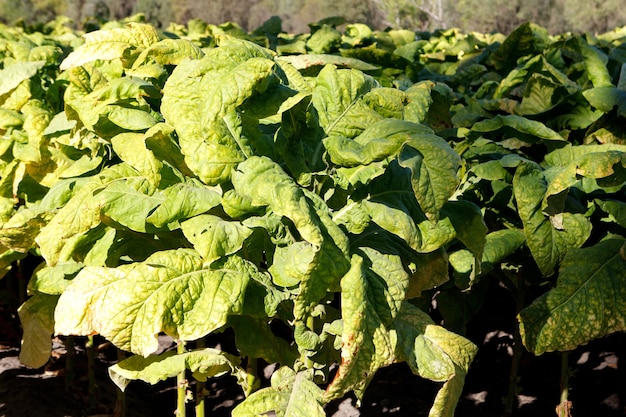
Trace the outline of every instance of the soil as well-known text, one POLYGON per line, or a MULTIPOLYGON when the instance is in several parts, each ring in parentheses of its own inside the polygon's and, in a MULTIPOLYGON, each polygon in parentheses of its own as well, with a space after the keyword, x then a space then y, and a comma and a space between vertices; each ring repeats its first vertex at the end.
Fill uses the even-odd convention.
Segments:
MULTIPOLYGON (((0 417, 98 417, 113 416, 118 393, 108 377, 106 369, 114 360, 114 349, 104 341, 99 346, 95 369, 97 385, 94 398, 89 398, 86 365, 86 355, 79 342, 75 356, 76 376, 67 385, 64 370, 67 353, 61 340, 54 339, 52 359, 44 368, 34 370, 19 363, 19 332, 12 314, 0 311, 0 417)), ((512 328, 515 315, 503 314, 512 303, 505 290, 493 284, 484 299, 490 300, 467 325, 466 336, 479 346, 479 351, 467 376, 464 390, 455 414, 461 417, 491 417, 506 415, 504 400, 507 394, 513 346, 512 328)), ((569 353, 569 366, 571 370, 569 399, 572 403, 571 417, 593 416, 614 417, 626 415, 626 365, 622 362, 626 356, 626 333, 617 333, 596 340, 569 353)), ((358 410, 353 394, 326 405, 326 414, 331 417, 426 416, 440 385, 414 376, 405 364, 395 364, 379 371, 367 391, 358 410)), ((518 376, 516 397, 510 415, 518 417, 553 417, 560 397, 560 353, 551 353, 536 357, 526 352, 522 356, 518 376)), ((168 380, 153 386, 140 382, 132 382, 126 390, 125 401, 126 417, 168 417, 174 415, 176 400, 175 380, 168 380)), ((243 398, 242 392, 232 377, 222 377, 208 381, 207 414, 213 417, 226 417, 243 398)), ((270 364, 265 370, 264 384, 273 368, 270 364)), ((163 349, 170 348, 169 340, 162 338, 163 349)), ((193 404, 189 403, 188 415, 193 416, 193 404)))

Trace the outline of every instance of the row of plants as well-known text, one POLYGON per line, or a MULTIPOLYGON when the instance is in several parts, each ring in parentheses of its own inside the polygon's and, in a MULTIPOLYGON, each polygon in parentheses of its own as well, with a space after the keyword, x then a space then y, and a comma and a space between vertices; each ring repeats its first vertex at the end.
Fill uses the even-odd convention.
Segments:
MULTIPOLYGON (((102 336, 129 355, 109 369, 110 377, 123 391, 131 380, 157 381, 179 377, 179 415, 183 414, 189 374, 200 383, 225 373, 235 376, 246 396, 232 415, 324 416, 324 405, 353 391, 360 399, 378 369, 404 361, 416 375, 442 384, 431 408, 432 416, 452 416, 478 346, 462 335, 473 312, 465 307, 483 279, 498 279, 518 299, 518 352, 566 351, 626 327, 626 128, 626 28, 597 36, 570 34, 554 36, 528 22, 509 35, 462 33, 454 29, 425 34, 402 30, 379 31, 333 18, 312 25, 310 34, 286 34, 274 18, 250 34, 230 22, 217 26, 196 20, 159 31, 135 16, 82 33, 71 31, 62 17, 38 29, 0 26, 0 263, 5 275, 26 262, 38 264, 28 282, 28 298, 18 310, 24 331, 20 360, 37 369, 50 358, 51 335, 102 336), (229 352, 204 346, 205 336, 233 331, 237 350, 229 352), (257 360, 279 364, 269 386, 259 387, 257 360), (156 355, 159 333, 174 337, 179 349, 156 355), (431 313, 435 307, 443 322, 434 322, 431 313)), ((201 389, 196 399, 196 415, 204 415, 201 389)), ((568 412, 566 387, 560 412, 568 412)))

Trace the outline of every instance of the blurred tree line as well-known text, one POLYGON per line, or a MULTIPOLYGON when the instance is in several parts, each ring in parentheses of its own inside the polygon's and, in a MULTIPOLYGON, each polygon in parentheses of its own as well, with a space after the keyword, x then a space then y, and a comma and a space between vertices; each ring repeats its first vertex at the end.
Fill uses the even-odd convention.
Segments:
POLYGON ((464 31, 495 32, 507 33, 525 21, 531 21, 548 29, 551 33, 578 32, 600 33, 626 25, 626 8, 623 0, 95 0, 94 0, 0 0, 0 22, 11 23, 21 19, 28 23, 49 21, 59 14, 70 17, 78 28, 82 28, 90 19, 115 20, 137 13, 144 13, 148 21, 160 27, 166 27, 170 22, 183 23, 196 17, 210 23, 234 22, 248 30, 254 30, 273 15, 282 17, 282 28, 284 32, 300 33, 309 31, 308 24, 330 16, 344 16, 348 22, 361 22, 380 30, 388 27, 412 29, 420 31, 456 27, 464 31))

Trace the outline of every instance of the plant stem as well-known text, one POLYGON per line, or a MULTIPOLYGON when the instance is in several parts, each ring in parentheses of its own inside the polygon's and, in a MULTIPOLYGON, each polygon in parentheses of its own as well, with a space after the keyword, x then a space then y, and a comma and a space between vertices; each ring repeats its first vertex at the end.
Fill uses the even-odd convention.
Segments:
MULTIPOLYGON (((315 328, 315 319, 313 316, 309 315, 307 318, 306 322, 306 326, 308 330, 314 332, 315 328)), ((305 365, 307 369, 312 369, 314 366, 314 364, 310 357, 303 355, 303 362, 305 365)))
MULTIPOLYGON (((504 417, 512 415, 518 388, 518 376, 519 368, 523 352, 523 348, 519 326, 515 321, 514 332, 514 338, 513 351, 509 375, 508 390, 507 395, 504 401, 505 409, 504 417)), ((513 281, 505 272, 504 276, 507 287, 515 299, 516 311, 516 316, 524 308, 524 280, 521 273, 517 273, 513 281)))
POLYGON ((89 335, 86 345, 88 365, 88 390, 89 406, 91 410, 94 410, 96 406, 96 391, 95 368, 95 354, 94 337, 89 335))
POLYGON ((65 375, 65 389, 68 391, 74 380, 75 372, 75 353, 76 355, 75 346, 75 341, 74 336, 69 335, 71 336, 67 336, 65 343, 66 352, 65 375))
MULTIPOLYGON (((125 394, 122 390, 118 389, 116 391, 116 401, 114 409, 114 414, 113 412, 114 417, 125 417, 125 413, 126 409, 125 405, 125 394)), ((119 349, 117 351, 117 356, 118 362, 124 359, 126 356, 125 352, 119 349)))
POLYGON ((20 305, 26 301, 28 297, 27 291, 28 279, 24 273, 24 262, 20 261, 17 261, 17 270, 18 292, 18 297, 20 305))
POLYGON ((505 416, 511 416, 513 412, 513 408, 515 403, 515 398, 517 393, 518 375, 519 367, 523 351, 521 337, 518 326, 516 326, 514 332, 514 338, 513 353, 509 376, 509 382, 507 395, 505 399, 505 416))
MULTIPOLYGON (((177 407, 175 413, 177 417, 186 417, 186 398, 188 382, 186 378, 186 369, 177 375, 177 407)), ((177 349, 177 353, 181 354, 185 353, 185 341, 178 341, 177 349)))
POLYGON ((247 387, 245 395, 247 396, 251 394, 256 388, 258 381, 257 374, 258 362, 257 358, 248 357, 246 366, 247 378, 247 387))
POLYGON ((570 412, 572 405, 571 401, 568 400, 569 382, 569 372, 568 359, 569 357, 568 352, 561 352, 561 374, 560 383, 561 391, 560 402, 556 409, 558 417, 572 417, 570 412))
MULTIPOLYGON (((205 391, 206 382, 196 381, 196 402, 195 411, 196 417, 205 417, 205 399, 206 389, 205 391)), ((201 349, 205 348, 205 340, 206 339, 202 338, 197 341, 197 348, 201 349)))

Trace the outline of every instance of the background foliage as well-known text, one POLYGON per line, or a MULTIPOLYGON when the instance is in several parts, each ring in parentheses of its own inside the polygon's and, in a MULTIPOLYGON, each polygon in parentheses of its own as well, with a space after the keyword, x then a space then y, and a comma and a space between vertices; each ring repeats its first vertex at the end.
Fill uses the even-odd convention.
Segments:
POLYGON ((496 31, 507 33, 525 21, 531 21, 548 29, 550 33, 575 32, 602 33, 626 23, 626 11, 621 0, 459 0, 347 0, 341 2, 322 0, 145 0, 0 0, 0 22, 9 23, 21 18, 30 21, 45 22, 60 14, 70 16, 78 27, 82 27, 92 15, 105 19, 120 19, 139 12, 146 14, 149 21, 157 26, 166 27, 170 22, 185 23, 192 18, 197 18, 213 23, 236 22, 245 29, 253 30, 274 14, 283 18, 283 31, 300 33, 308 31, 308 24, 330 16, 342 16, 351 22, 361 22, 378 29, 389 27, 422 30, 457 27, 465 31, 491 32, 496 31))

